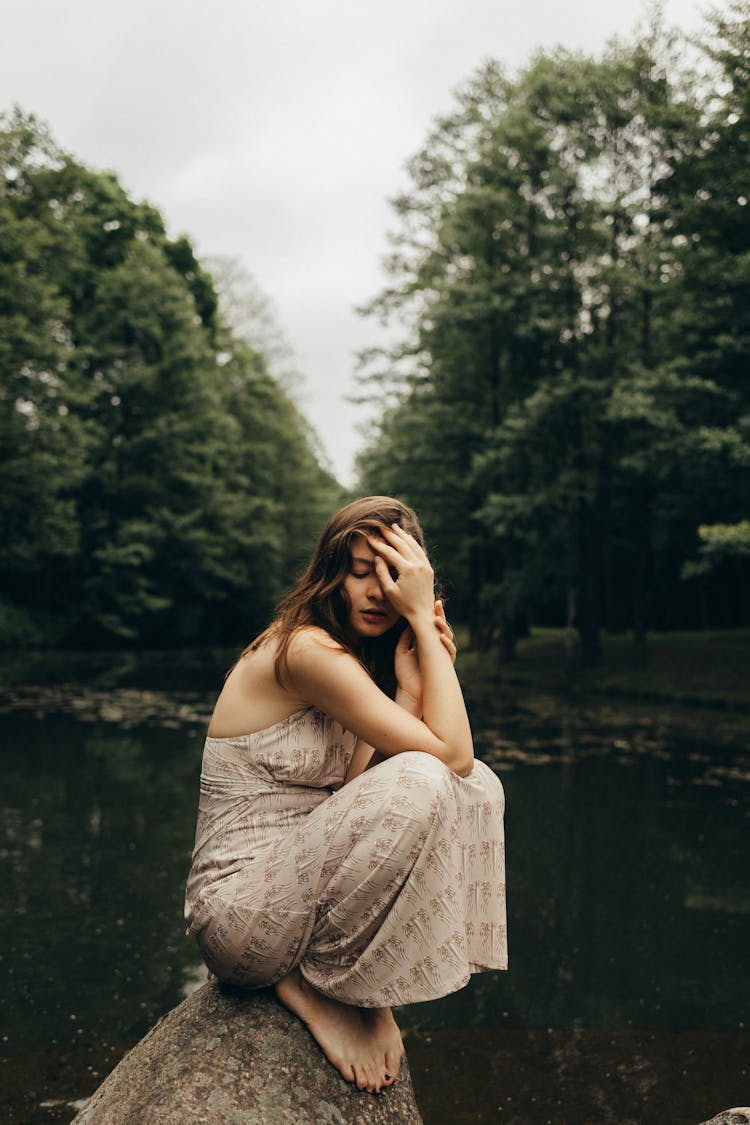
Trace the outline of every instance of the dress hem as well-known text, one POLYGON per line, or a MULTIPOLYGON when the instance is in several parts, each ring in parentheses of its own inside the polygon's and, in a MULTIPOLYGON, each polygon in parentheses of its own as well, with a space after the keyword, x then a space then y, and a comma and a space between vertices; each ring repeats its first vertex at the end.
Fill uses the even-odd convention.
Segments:
POLYGON ((445 986, 433 989, 414 989, 405 993, 403 989, 387 988, 391 998, 380 1003, 372 1003, 372 997, 366 997, 354 1000, 348 1000, 322 987, 320 983, 309 979, 303 964, 297 966, 308 984, 322 994, 341 1003, 363 1008, 377 1008, 398 1007, 440 999, 458 992, 468 984, 473 974, 489 971, 507 971, 509 965, 505 962, 496 964, 469 962, 467 974, 445 986))

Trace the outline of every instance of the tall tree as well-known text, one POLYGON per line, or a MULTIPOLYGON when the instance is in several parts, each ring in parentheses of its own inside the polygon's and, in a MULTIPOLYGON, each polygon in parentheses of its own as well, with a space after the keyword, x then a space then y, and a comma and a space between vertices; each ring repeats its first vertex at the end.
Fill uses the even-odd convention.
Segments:
MULTIPOLYGON (((682 371, 711 398, 694 420, 696 437, 683 481, 692 503, 679 528, 682 551, 678 564, 697 551, 705 566, 687 567, 685 573, 697 581, 700 605, 720 601, 726 621, 736 620, 737 610, 747 603, 745 592, 750 572, 741 544, 742 536, 731 531, 745 527, 750 491, 750 192, 747 178, 750 161, 750 4, 745 0, 735 0, 710 15, 702 42, 709 64, 705 116, 699 142, 672 170, 666 184, 680 266, 680 300, 673 323, 682 371), (716 535, 704 525, 718 525, 716 535), (730 567, 734 581, 726 582, 730 567), (731 563, 733 545, 739 548, 731 563)), ((692 604, 696 599, 692 581, 686 594, 692 604)))
POLYGON ((75 372, 68 302, 52 280, 51 270, 61 248, 54 215, 48 208, 43 221, 38 221, 29 208, 39 167, 58 160, 50 135, 34 120, 15 112, 0 133, 0 317, 4 326, 0 339, 0 466, 3 484, 0 493, 0 580, 4 594, 2 614, 5 635, 15 640, 38 639, 23 608, 26 591, 34 589, 37 609, 48 616, 60 608, 59 593, 66 588, 66 577, 79 550, 79 525, 75 496, 84 474, 88 446, 86 428, 72 405, 86 397, 75 372))
POLYGON ((0 612, 0 637, 31 640, 30 623, 37 621, 39 640, 50 625, 38 616, 44 606, 58 617, 57 635, 88 642, 119 639, 164 644, 201 640, 241 639, 261 626, 311 543, 322 515, 337 502, 341 490, 319 460, 315 437, 284 389, 269 373, 262 351, 235 337, 222 316, 211 274, 198 260, 187 237, 169 238, 157 209, 131 199, 112 174, 93 171, 57 149, 39 123, 19 112, 0 129, 0 159, 2 168, 0 286, 7 326, 0 352, 0 422, 4 479, 0 510, 7 533, 0 548, 0 579, 17 608, 15 620, 0 612))
MULTIPOLYGON (((708 140, 700 84, 680 59, 679 42, 656 17, 632 44, 612 46, 599 60, 562 52, 538 56, 511 82, 491 63, 461 92, 457 113, 440 121, 411 167, 414 193, 395 202, 402 225, 388 266, 392 281, 368 311, 404 317, 410 334, 401 349, 367 355, 370 385, 384 404, 380 429, 360 461, 366 488, 392 484, 422 509, 453 583, 466 591, 460 607, 471 622, 474 641, 487 642, 499 624, 507 654, 512 653, 514 628, 526 610, 577 625, 585 662, 598 661, 600 629, 630 627, 644 659, 646 626, 667 623, 686 611, 677 590, 681 565, 694 546, 697 499, 718 474, 728 491, 743 455, 742 422, 729 429, 728 383, 710 376, 687 353, 681 319, 695 315, 685 303, 686 258, 701 236, 681 234, 681 177, 694 161, 705 162, 717 139, 708 140)), ((712 504, 712 518, 740 517, 712 504)), ((735 42, 731 65, 747 57, 735 42)))

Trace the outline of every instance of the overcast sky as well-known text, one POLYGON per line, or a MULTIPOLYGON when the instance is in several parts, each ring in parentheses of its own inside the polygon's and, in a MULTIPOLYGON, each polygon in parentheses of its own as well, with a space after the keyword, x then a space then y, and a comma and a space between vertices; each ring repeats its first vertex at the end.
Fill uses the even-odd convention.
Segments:
MULTIPOLYGON (((433 117, 452 108, 452 92, 488 57, 497 58, 512 71, 523 65, 536 48, 565 47, 597 52, 613 35, 628 36, 644 12, 640 0, 567 0, 376 0, 126 0, 0 0, 0 110, 15 103, 45 119, 58 143, 93 167, 114 169, 131 195, 151 200, 164 214, 170 234, 188 233, 200 255, 237 255, 273 302, 304 378, 300 403, 319 432, 337 475, 348 482, 362 414, 344 400, 354 388, 355 351, 378 340, 378 325, 358 318, 353 309, 379 291, 384 280, 380 267, 391 219, 387 200, 407 184, 404 162, 422 144, 433 117)), ((687 31, 698 30, 702 7, 693 0, 665 0, 666 21, 687 31)))

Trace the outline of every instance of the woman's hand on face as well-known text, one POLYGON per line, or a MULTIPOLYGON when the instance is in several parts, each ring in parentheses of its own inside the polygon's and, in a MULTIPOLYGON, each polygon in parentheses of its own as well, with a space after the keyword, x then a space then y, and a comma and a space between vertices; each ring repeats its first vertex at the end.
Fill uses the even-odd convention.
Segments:
POLYGON ((417 541, 395 523, 390 527, 383 528, 382 538, 367 537, 367 541, 376 554, 375 561, 376 572, 384 593, 390 603, 399 613, 413 624, 413 617, 434 616, 434 575, 427 556, 417 541))
MULTIPOLYGON (((411 627, 407 625, 402 634, 394 652, 394 668, 399 691, 403 691, 414 700, 421 715, 423 687, 415 636, 411 627)), ((438 600, 434 604, 434 622, 442 643, 455 663, 457 649, 453 640, 454 634, 445 617, 442 601, 438 600)))

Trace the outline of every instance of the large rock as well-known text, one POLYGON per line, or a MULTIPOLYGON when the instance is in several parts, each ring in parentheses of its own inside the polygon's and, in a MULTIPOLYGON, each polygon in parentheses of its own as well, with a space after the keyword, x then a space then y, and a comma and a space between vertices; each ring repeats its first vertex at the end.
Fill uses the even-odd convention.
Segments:
POLYGON ((708 1121, 701 1124, 703 1125, 750 1125, 750 1108, 746 1107, 739 1107, 723 1111, 708 1121))
POLYGON ((362 1092, 342 1078, 324 1056, 301 1022, 278 1002, 271 990, 247 992, 212 983, 203 986, 164 1018, 117 1066, 73 1121, 75 1125, 183 1125, 202 1122, 211 1125, 272 1125, 288 1121, 299 1125, 422 1125, 405 1059, 397 1082, 379 1095, 362 1092))

